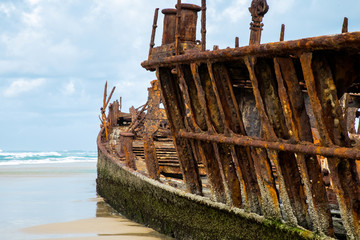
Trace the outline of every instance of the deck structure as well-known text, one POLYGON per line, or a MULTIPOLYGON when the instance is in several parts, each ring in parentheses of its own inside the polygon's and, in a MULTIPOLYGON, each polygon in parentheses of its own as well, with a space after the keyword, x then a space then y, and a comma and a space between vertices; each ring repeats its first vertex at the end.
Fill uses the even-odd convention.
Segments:
POLYGON ((265 0, 253 0, 249 10, 252 16, 249 46, 222 49, 206 50, 206 0, 199 6, 178 2, 175 9, 164 9, 164 28, 162 46, 150 48, 149 60, 142 62, 143 67, 156 73, 160 82, 165 107, 187 190, 192 194, 202 195, 202 185, 197 163, 203 162, 211 188, 212 198, 219 202, 273 219, 280 219, 329 236, 335 235, 326 186, 323 180, 324 171, 321 165, 320 157, 326 158, 332 188, 335 194, 348 239, 360 239, 360 180, 357 166, 360 153, 358 144, 350 139, 349 130, 354 124, 354 113, 349 111, 348 104, 360 81, 360 32, 347 33, 347 18, 340 34, 289 41, 284 41, 284 25, 282 28, 280 42, 261 44, 262 20, 269 8, 265 0), (196 41, 197 14, 202 10, 201 25, 202 41, 196 41))
POLYGON ((179 239, 325 239, 336 238, 360 239, 360 131, 355 126, 355 118, 359 118, 360 96, 360 32, 347 32, 348 18, 344 19, 340 34, 288 41, 284 41, 285 28, 282 24, 279 42, 261 44, 262 21, 269 8, 266 0, 253 0, 249 9, 252 18, 249 45, 240 47, 237 37, 233 48, 206 50, 206 0, 201 0, 201 6, 183 3, 178 0, 175 8, 163 9, 164 27, 161 46, 155 46, 154 41, 160 9, 155 9, 148 59, 142 63, 143 68, 156 72, 158 80, 152 81, 147 104, 126 114, 119 111, 119 103, 110 104, 109 116, 105 117, 105 109, 108 104, 105 93, 102 113, 103 129, 99 136, 98 191, 109 203, 129 217, 179 239), (201 40, 196 40, 198 13, 201 12, 201 40), (168 173, 178 178, 175 182, 166 178, 168 173), (158 108, 161 101, 166 109, 158 108))

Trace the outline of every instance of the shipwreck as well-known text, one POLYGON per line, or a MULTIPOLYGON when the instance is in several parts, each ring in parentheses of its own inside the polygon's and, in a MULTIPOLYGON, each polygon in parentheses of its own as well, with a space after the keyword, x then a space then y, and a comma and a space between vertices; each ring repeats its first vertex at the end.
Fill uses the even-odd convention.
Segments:
POLYGON ((269 8, 266 0, 253 0, 249 9, 252 18, 249 45, 240 47, 237 37, 233 48, 206 50, 206 0, 201 0, 201 6, 184 3, 178 0, 175 8, 162 9, 164 25, 161 46, 155 46, 154 42, 157 25, 159 8, 155 12, 148 59, 141 64, 145 69, 156 72, 157 79, 151 82, 147 104, 127 113, 121 112, 121 102, 116 101, 109 106, 108 116, 105 112, 110 101, 105 90, 101 119, 102 128, 98 136, 98 168, 97 191, 112 206, 128 217, 178 239, 360 239, 360 132, 355 123, 360 105, 360 32, 348 32, 346 17, 340 34, 284 41, 284 24, 280 33, 280 42, 261 44, 262 21, 269 8), (201 14, 201 40, 196 40, 197 14, 201 14))

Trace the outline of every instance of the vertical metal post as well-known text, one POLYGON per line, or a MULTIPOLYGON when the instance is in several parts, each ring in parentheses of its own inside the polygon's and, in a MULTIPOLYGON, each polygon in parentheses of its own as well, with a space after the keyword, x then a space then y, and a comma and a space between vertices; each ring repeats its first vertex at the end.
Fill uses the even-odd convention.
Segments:
POLYGON ((120 140, 122 143, 123 151, 125 155, 126 163, 128 167, 134 170, 136 170, 135 157, 133 151, 133 145, 132 147, 134 135, 135 134, 126 132, 121 132, 120 134, 122 139, 120 140))
POLYGON ((122 97, 120 97, 120 113, 122 109, 122 97))
POLYGON ((202 0, 202 7, 201 5, 202 11, 201 28, 202 39, 201 40, 201 50, 204 51, 206 50, 206 31, 207 33, 206 26, 206 11, 207 9, 206 4, 206 0, 202 0))
POLYGON ((342 29, 342 33, 347 33, 348 31, 348 19, 349 18, 345 17, 343 23, 342 29))
POLYGON ((144 141, 144 145, 145 161, 149 176, 153 179, 158 180, 160 179, 160 174, 158 161, 156 151, 155 145, 152 136, 145 136, 144 141))
POLYGON ((285 25, 283 24, 282 23, 281 28, 280 41, 284 41, 285 29, 285 25))
POLYGON ((177 2, 176 9, 177 7, 176 22, 176 29, 175 33, 176 43, 176 55, 179 55, 180 49, 179 50, 180 40, 180 33, 181 17, 181 0, 178 0, 177 2))
POLYGON ((150 44, 149 57, 150 57, 152 50, 155 45, 154 40, 155 42, 155 37, 157 25, 158 15, 159 8, 156 8, 155 10, 153 24, 151 39, 150 44))

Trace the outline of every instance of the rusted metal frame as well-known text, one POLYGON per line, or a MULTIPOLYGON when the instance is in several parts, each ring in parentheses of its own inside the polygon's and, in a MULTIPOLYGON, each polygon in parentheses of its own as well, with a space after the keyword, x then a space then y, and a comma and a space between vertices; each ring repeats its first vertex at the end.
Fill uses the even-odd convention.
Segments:
POLYGON ((322 145, 327 146, 331 146, 334 144, 333 143, 325 126, 324 125, 324 118, 322 112, 322 106, 319 98, 316 92, 316 85, 315 80, 311 66, 312 60, 312 53, 303 53, 300 57, 300 59, 304 76, 304 81, 305 79, 308 94, 310 98, 311 106, 316 120, 317 126, 320 136, 322 145))
MULTIPOLYGON (((270 121, 266 113, 264 104, 261 95, 258 84, 257 78, 255 74, 255 65, 256 59, 253 57, 246 57, 244 60, 249 72, 250 79, 252 83, 253 88, 253 92, 256 102, 256 106, 258 110, 261 120, 262 127, 265 137, 265 139, 273 141, 277 141, 277 137, 270 123, 270 121)), ((279 164, 279 161, 277 152, 273 150, 268 150, 268 155, 270 159, 273 163, 276 169, 278 177, 279 185, 279 193, 283 203, 285 215, 287 220, 291 223, 296 225, 298 223, 297 218, 294 214, 290 200, 290 198, 286 188, 285 181, 283 176, 282 169, 279 164)))
POLYGON ((179 86, 183 96, 186 110, 189 113, 184 116, 184 118, 186 129, 192 129, 196 131, 197 132, 201 132, 201 128, 199 127, 195 118, 195 114, 193 112, 192 106, 192 102, 190 96, 189 89, 187 85, 185 80, 184 73, 181 66, 177 64, 177 68, 176 66, 179 82, 179 86), (191 121, 191 122, 188 121, 192 120, 191 121))
POLYGON ((211 198, 215 201, 223 203, 227 203, 227 200, 223 178, 221 175, 221 171, 219 164, 215 155, 215 151, 212 143, 206 142, 199 140, 194 140, 193 145, 194 143, 194 148, 197 154, 198 154, 198 158, 202 160, 206 170, 206 174, 210 184, 211 198))
POLYGON ((104 89, 103 104, 103 108, 105 111, 106 106, 107 92, 107 81, 106 81, 104 89))
POLYGON ((114 86, 109 96, 109 98, 108 98, 104 107, 105 109, 107 107, 112 96, 114 92, 116 87, 114 86))
POLYGON ((153 179, 155 180, 159 180, 160 178, 160 173, 159 166, 157 158, 157 155, 153 138, 150 136, 144 138, 144 149, 145 161, 149 176, 153 179))
POLYGON ((147 109, 148 105, 148 100, 142 107, 142 109, 138 112, 136 117, 136 121, 132 122, 127 130, 127 132, 131 132, 139 126, 145 118, 144 116, 142 119, 138 119, 139 116, 147 109))
MULTIPOLYGON (((246 168, 255 169, 255 176, 252 176, 253 172, 245 172, 247 186, 249 189, 249 194, 253 194, 252 199, 257 197, 257 201, 253 200, 250 202, 256 206, 252 208, 254 209, 258 208, 256 207, 261 201, 261 208, 264 215, 269 218, 274 219, 281 219, 281 214, 280 207, 278 197, 276 192, 276 188, 273 176, 270 163, 267 158, 266 153, 264 154, 264 150, 258 149, 251 149, 248 147, 245 148, 246 154, 246 158, 242 158, 242 169, 244 172, 246 168), (247 163, 250 166, 246 166, 247 163)), ((236 114, 236 121, 239 125, 239 130, 241 135, 246 135, 246 133, 239 106, 236 99, 229 74, 225 66, 223 76, 226 82, 222 88, 226 88, 230 91, 222 94, 226 95, 230 95, 231 100, 232 104, 230 103, 236 114)))
MULTIPOLYGON (((245 182, 243 176, 242 170, 240 167, 239 160, 237 156, 234 146, 230 146, 231 155, 236 169, 236 173, 240 184, 241 190, 242 203, 245 208, 246 209, 250 211, 251 207, 249 202, 247 198, 247 192, 245 186, 245 182)), ((215 79, 212 67, 212 63, 208 60, 207 65, 208 71, 212 86, 217 102, 218 107, 220 112, 220 115, 225 126, 225 132, 224 130, 225 135, 230 134, 230 129, 228 121, 226 121, 225 113, 224 112, 217 87, 215 81, 215 79)))
POLYGON ((102 122, 102 124, 105 130, 105 137, 108 142, 109 138, 108 127, 108 122, 106 118, 105 112, 103 113, 102 114, 102 119, 100 119, 102 122))
POLYGON ((287 127, 289 131, 290 138, 292 138, 298 141, 300 140, 298 134, 295 133, 298 132, 298 131, 293 120, 293 115, 290 103, 289 96, 287 95, 287 91, 284 84, 284 80, 282 74, 279 63, 277 58, 274 58, 274 65, 275 73, 278 85, 278 89, 279 97, 283 110, 287 127))
POLYGON ((152 87, 148 89, 148 102, 147 100, 148 109, 145 120, 143 126, 143 133, 139 134, 143 136, 144 142, 144 153, 145 161, 147 169, 149 175, 151 179, 159 180, 160 176, 159 165, 155 146, 153 138, 153 134, 159 129, 161 112, 159 108, 160 101, 161 97, 161 92, 158 86, 158 79, 151 82, 152 87))
POLYGON ((202 0, 201 3, 202 12, 201 19, 201 50, 204 51, 206 50, 206 31, 207 33, 206 26, 206 10, 207 12, 206 0, 202 0))
POLYGON ((349 147, 351 145, 347 129, 347 124, 343 114, 343 110, 340 104, 339 100, 337 96, 337 87, 334 80, 330 66, 328 62, 327 56, 323 56, 320 61, 313 61, 315 65, 314 69, 318 70, 316 74, 318 79, 324 78, 324 81, 316 81, 320 87, 316 89, 321 97, 320 97, 322 105, 323 115, 326 115, 325 120, 325 125, 328 130, 331 139, 335 145, 340 146, 345 146, 349 147), (326 78, 322 76, 327 76, 326 78), (321 91, 317 90, 321 89, 321 91))
POLYGON ((181 108, 183 104, 181 99, 179 95, 180 90, 178 88, 176 81, 171 72, 171 69, 165 68, 157 68, 157 75, 160 82, 164 104, 174 140, 174 143, 177 150, 178 156, 179 161, 187 191, 195 194, 202 195, 202 188, 198 166, 193 154, 193 151, 189 142, 189 140, 179 137, 175 134, 180 130, 185 128, 184 121, 182 117, 184 114, 181 108))
MULTIPOLYGON (((232 206, 234 205, 233 196, 231 189, 227 180, 228 179, 225 172, 226 172, 226 167, 227 167, 223 162, 220 155, 219 151, 219 147, 216 143, 212 143, 213 149, 214 149, 215 157, 217 161, 221 175, 224 187, 226 199, 226 204, 230 206, 232 206)), ((236 207, 241 207, 241 205, 240 205, 236 207)))
POLYGON ((180 51, 180 37, 181 13, 182 11, 181 0, 178 0, 177 3, 176 7, 177 9, 176 18, 176 22, 175 39, 175 54, 178 55, 179 55, 180 51))
POLYGON ((208 60, 207 65, 208 71, 211 82, 212 88, 216 98, 219 111, 220 115, 221 118, 224 123, 225 127, 224 135, 230 134, 230 128, 229 123, 226 119, 224 111, 217 87, 215 81, 215 79, 212 67, 212 63, 209 61, 208 60))
MULTIPOLYGON (((306 113, 303 95, 296 75, 295 68, 291 59, 287 58, 274 58, 275 73, 277 78, 279 95, 290 134, 298 142, 303 140, 306 141, 310 140, 312 142, 310 121, 306 113)), ((315 156, 307 155, 298 153, 296 157, 304 186, 309 209, 309 214, 313 224, 313 230, 324 233, 330 236, 333 236, 334 232, 329 204, 327 200, 326 190, 322 178, 321 167, 315 156)))
MULTIPOLYGON (((317 118, 318 125, 330 132, 334 132, 329 139, 322 139, 322 142, 326 144, 328 141, 335 142, 340 142, 341 145, 348 145, 347 141, 343 139, 337 140, 337 136, 342 134, 342 129, 335 125, 335 120, 341 118, 341 114, 336 110, 339 104, 338 99, 333 97, 336 93, 336 88, 334 88, 334 82, 330 68, 325 58, 319 58, 314 61, 312 53, 303 53, 300 58, 304 74, 304 78, 307 88, 313 89, 313 91, 308 91, 312 108, 316 107, 316 104, 320 104, 320 113, 314 116, 317 118), (327 121, 323 118, 323 111, 331 111, 333 122, 327 121), (312 70, 316 68, 316 72, 312 70), (328 104, 330 101, 331 105, 328 104)), ((348 239, 360 239, 360 213, 359 209, 360 197, 360 181, 359 174, 356 169, 356 165, 355 160, 342 161, 337 158, 328 158, 328 164, 333 187, 337 197, 343 224, 347 232, 348 239)))
MULTIPOLYGON (((275 58, 274 60, 276 74, 277 72, 279 91, 284 91, 279 97, 283 97, 282 102, 283 106, 289 103, 290 107, 289 111, 284 111, 284 115, 289 115, 288 117, 293 123, 290 128, 296 141, 304 141, 313 142, 310 121, 305 108, 304 97, 298 81, 294 64, 290 58, 275 58)), ((314 156, 301 154, 297 154, 297 158, 306 191, 309 204, 309 213, 313 220, 315 230, 322 232, 328 235, 333 236, 334 231, 332 225, 332 220, 328 200, 327 202, 326 190, 322 179, 321 166, 314 156)))
MULTIPOLYGON (((208 132, 212 133, 216 133, 214 127, 211 122, 209 114, 205 96, 206 96, 206 94, 202 86, 201 81, 198 70, 198 64, 196 63, 191 63, 190 66, 194 82, 195 82, 196 87, 198 95, 199 102, 203 110, 208 130, 208 132)), ((233 202, 231 190, 226 177, 224 165, 221 158, 220 159, 219 149, 218 145, 216 143, 212 143, 214 151, 215 151, 215 157, 218 163, 220 171, 224 186, 226 199, 228 205, 233 205, 233 202)))
POLYGON ((148 69, 160 66, 170 66, 171 64, 182 63, 186 63, 190 61, 206 61, 211 58, 214 62, 238 59, 247 56, 267 56, 291 54, 296 54, 299 52, 325 50, 341 50, 341 49, 352 52, 360 51, 360 32, 351 32, 342 34, 327 36, 323 36, 290 41, 279 42, 263 44, 252 46, 246 46, 238 48, 231 48, 214 51, 209 51, 194 53, 187 55, 182 55, 151 60, 143 62, 142 66, 148 69))
POLYGON ((231 81, 228 71, 226 71, 225 77, 227 82, 228 83, 226 83, 229 90, 230 95, 233 105, 236 115, 237 121, 239 125, 240 129, 240 133, 243 135, 246 135, 246 133, 240 109, 235 95, 231 81))
POLYGON ((157 25, 158 17, 159 8, 156 8, 155 10, 153 23, 152 30, 151 38, 150 43, 149 56, 149 58, 152 52, 152 50, 155 45, 155 37, 157 25))
MULTIPOLYGON (((223 177, 221 175, 221 170, 219 165, 217 159, 215 161, 215 153, 213 147, 211 143, 202 142, 197 140, 191 142, 194 154, 197 158, 198 162, 204 163, 207 174, 209 180, 212 199, 216 201, 226 203, 226 197, 225 193, 223 177)), ((194 108, 194 102, 197 95, 191 98, 188 86, 185 80, 184 72, 181 66, 177 65, 177 72, 179 80, 179 84, 184 100, 188 114, 184 118, 185 126, 188 131, 193 128, 197 133, 202 131, 198 124, 192 109, 194 108), (191 123, 188 122, 191 121, 191 123)))
POLYGON ((124 132, 120 134, 123 151, 125 155, 125 157, 126 163, 128 167, 134 170, 136 170, 135 156, 133 152, 133 145, 132 147, 134 135, 135 134, 124 132))
POLYGON ((101 110, 101 119, 100 119, 105 130, 105 135, 107 142, 109 139, 109 128, 110 126, 106 116, 106 111, 107 105, 108 105, 111 98, 116 87, 113 87, 113 88, 110 95, 108 99, 107 98, 107 83, 106 81, 104 89, 103 106, 100 110, 101 110))
MULTIPOLYGON (((212 64, 209 60, 207 66, 213 90, 215 95, 222 120, 224 122, 225 128, 224 134, 230 136, 233 132, 230 126, 236 131, 240 131, 241 134, 246 134, 235 97, 232 87, 230 77, 225 66, 223 65, 217 67, 217 75, 215 76, 212 64), (229 113, 230 108, 235 112, 236 117, 234 117, 232 113, 229 113), (224 108, 228 109, 228 114, 225 114, 224 108)), ((241 185, 241 195, 244 203, 246 203, 246 208, 253 212, 262 213, 260 204, 261 198, 256 175, 247 169, 253 169, 254 165, 250 148, 243 148, 243 147, 235 149, 234 145, 230 147, 233 163, 235 164, 237 176, 241 185)))
MULTIPOLYGON (((258 90, 259 95, 257 99, 261 100, 265 108, 263 111, 267 116, 270 122, 270 126, 273 130, 278 138, 287 139, 289 138, 288 130, 286 123, 277 88, 276 79, 273 68, 273 61, 265 58, 266 59, 259 59, 258 63, 254 64, 254 76, 256 76, 256 81, 262 86, 258 90)), ((301 176, 299 171, 295 154, 290 152, 278 151, 280 152, 270 152, 269 155, 276 161, 278 161, 278 165, 281 170, 281 177, 279 174, 279 179, 283 178, 288 197, 289 197, 290 206, 297 219, 298 224, 306 228, 311 228, 311 222, 306 201, 305 190, 302 184, 301 176)), ((283 201, 285 208, 286 201, 283 201)))
POLYGON ((261 205, 263 214, 266 218, 271 219, 277 220, 282 218, 281 213, 280 203, 278 193, 276 189, 276 185, 275 178, 273 174, 272 167, 268 157, 265 149, 257 148, 252 148, 251 150, 252 158, 254 162, 254 167, 257 179, 257 180, 261 195, 261 205))
MULTIPOLYGON (((342 110, 343 110, 342 117, 344 119, 343 122, 344 125, 343 128, 350 133, 351 133, 351 129, 349 129, 349 123, 348 118, 349 112, 349 108, 350 94, 348 93, 344 93, 344 94, 340 100, 339 100, 342 110)), ((355 122, 355 119, 354 120, 355 122)))
POLYGON ((261 140, 257 138, 234 134, 231 137, 220 134, 194 133, 182 130, 177 133, 180 137, 192 138, 197 139, 203 141, 214 141, 220 143, 259 148, 268 149, 278 151, 287 151, 297 153, 315 155, 319 155, 327 157, 332 157, 341 158, 344 163, 349 159, 353 159, 359 162, 360 156, 360 151, 357 149, 341 147, 323 147, 308 143, 301 143, 297 144, 285 143, 281 141, 273 141, 261 140))
POLYGON ((240 164, 236 151, 235 147, 233 145, 229 145, 230 151, 234 165, 235 165, 236 174, 238 178, 240 186, 240 190, 241 196, 242 206, 241 206, 245 211, 252 212, 256 212, 260 214, 262 213, 255 207, 252 207, 251 204, 250 200, 249 202, 246 186, 246 185, 243 174, 242 169, 240 166, 240 164))
POLYGON ((198 68, 199 67, 198 63, 191 63, 190 65, 191 71, 196 87, 198 95, 199 102, 203 110, 204 116, 205 118, 208 131, 208 132, 213 133, 215 132, 214 126, 212 125, 208 111, 207 104, 205 96, 206 95, 204 90, 201 84, 201 80, 199 75, 198 68))
POLYGON ((277 141, 277 137, 266 113, 264 104, 259 89, 258 81, 256 76, 255 73, 255 68, 256 58, 254 57, 245 57, 244 60, 249 72, 250 79, 252 83, 254 96, 256 101, 256 105, 259 112, 259 113, 263 127, 263 130, 265 135, 265 139, 273 141, 277 141))
MULTIPOLYGON (((205 103, 205 108, 203 108, 209 120, 208 125, 212 127, 214 132, 219 131, 224 133, 224 123, 222 119, 215 95, 212 86, 210 77, 207 68, 203 65, 202 74, 200 77, 199 69, 199 65, 191 64, 192 73, 198 93, 199 98, 203 98, 201 102, 205 103), (204 93, 201 97, 199 93, 204 93)), ((225 183, 229 188, 228 195, 229 199, 228 203, 238 207, 242 207, 242 202, 241 197, 240 182, 237 176, 236 169, 234 165, 232 157, 231 150, 228 145, 212 143, 219 165, 223 170, 225 183)))

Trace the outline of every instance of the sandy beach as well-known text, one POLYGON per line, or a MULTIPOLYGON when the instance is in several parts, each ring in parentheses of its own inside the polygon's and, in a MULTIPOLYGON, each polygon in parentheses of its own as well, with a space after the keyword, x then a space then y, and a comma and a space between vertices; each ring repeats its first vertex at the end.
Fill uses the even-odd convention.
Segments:
POLYGON ((0 233, 1 239, 8 240, 48 239, 85 240, 99 239, 106 240, 118 240, 127 239, 131 240, 144 239, 172 239, 156 232, 154 230, 130 221, 118 213, 103 201, 96 193, 96 162, 87 162, 85 163, 66 163, 11 166, 0 166, 0 233))
POLYGON ((149 240, 162 239, 172 239, 156 232, 152 229, 133 222, 118 214, 99 197, 97 199, 97 217, 77 220, 73 221, 40 225, 22 229, 21 231, 34 239, 39 239, 36 237, 41 237, 41 239, 86 240, 98 240, 102 239, 106 240, 139 239, 149 240))

